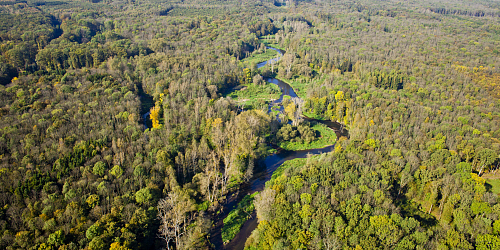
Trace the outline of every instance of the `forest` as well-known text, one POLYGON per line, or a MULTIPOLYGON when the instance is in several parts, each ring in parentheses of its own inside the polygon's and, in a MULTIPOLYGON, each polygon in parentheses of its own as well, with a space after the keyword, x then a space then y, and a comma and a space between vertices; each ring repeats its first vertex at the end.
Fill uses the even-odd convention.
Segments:
POLYGON ((72 250, 131 249, 359 249, 500 249, 500 3, 492 0, 425 0, 421 1, 329 0, 125 0, 0 0, 0 249, 72 250))

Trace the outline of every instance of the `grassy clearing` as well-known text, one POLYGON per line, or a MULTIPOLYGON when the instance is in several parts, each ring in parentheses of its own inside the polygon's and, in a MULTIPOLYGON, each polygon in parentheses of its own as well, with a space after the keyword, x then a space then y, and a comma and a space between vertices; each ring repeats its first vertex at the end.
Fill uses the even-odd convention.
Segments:
POLYGON ((490 172, 488 172, 480 176, 484 179, 485 179, 487 185, 487 189, 492 188, 488 191, 494 192, 492 193, 500 194, 500 176, 490 172), (488 187, 489 186, 491 187, 488 187))
POLYGON ((257 64, 280 56, 279 53, 274 50, 270 49, 267 49, 266 52, 261 53, 257 50, 252 53, 250 57, 245 58, 241 61, 245 67, 251 68, 252 64, 257 64))
POLYGON ((334 144, 336 140, 336 135, 334 131, 330 129, 325 125, 320 123, 316 123, 312 128, 319 133, 319 137, 310 143, 285 142, 281 142, 277 145, 284 149, 293 151, 300 150, 320 148, 330 145, 334 144))
POLYGON ((302 114, 307 117, 310 118, 318 120, 323 120, 321 121, 329 120, 324 117, 325 116, 319 115, 317 115, 313 113, 303 111, 302 114))
POLYGON ((312 87, 312 86, 317 84, 321 84, 324 80, 323 78, 315 78, 310 81, 305 77, 302 76, 298 76, 300 77, 289 79, 279 79, 287 83, 291 86, 293 87, 293 88, 296 93, 300 98, 305 99, 307 95, 307 90, 312 87))
POLYGON ((272 99, 277 99, 281 96, 281 91, 277 85, 267 83, 264 85, 252 85, 254 84, 245 85, 245 87, 240 90, 237 90, 227 94, 227 97, 231 97, 233 99, 238 103, 243 105, 245 109, 250 109, 259 108, 263 105, 267 105, 268 102, 272 99))
POLYGON ((285 48, 276 43, 276 42, 274 38, 270 39, 265 39, 261 38, 260 40, 259 38, 259 41, 267 46, 273 47, 276 48, 283 50, 285 50, 285 48))
POLYGON ((486 183, 490 185, 491 185, 491 192, 498 194, 500 194, 500 179, 486 179, 486 183))
POLYGON ((308 158, 298 158, 286 161, 275 170, 272 175, 270 181, 266 182, 266 188, 268 184, 269 185, 273 185, 271 184, 274 183, 274 180, 284 173, 285 170, 291 168, 301 168, 306 164, 308 160, 317 160, 321 157, 323 157, 320 155, 315 155, 308 158))
POLYGON ((249 218, 254 209, 253 201, 255 196, 258 192, 256 192, 251 195, 246 195, 240 203, 238 203, 237 208, 232 210, 224 220, 223 219, 224 224, 222 230, 222 239, 225 244, 231 241, 236 235, 240 230, 242 226, 249 218))

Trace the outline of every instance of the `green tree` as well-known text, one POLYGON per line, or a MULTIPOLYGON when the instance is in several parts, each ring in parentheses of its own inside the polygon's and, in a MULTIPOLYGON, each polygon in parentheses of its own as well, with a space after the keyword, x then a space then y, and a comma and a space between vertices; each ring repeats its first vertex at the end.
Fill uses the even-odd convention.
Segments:
POLYGON ((477 238, 476 243, 476 249, 479 250, 487 250, 500 249, 500 240, 497 236, 489 235, 491 234, 487 234, 483 235, 479 235, 477 238))
POLYGON ((106 164, 104 162, 100 161, 96 163, 95 162, 93 169, 93 173, 96 175, 103 176, 105 174, 106 168, 106 164))
POLYGON ((145 204, 149 202, 153 199, 153 194, 150 189, 151 188, 145 187, 147 188, 143 188, 136 192, 135 197, 137 203, 141 204, 145 204))
POLYGON ((111 174, 117 178, 118 178, 123 174, 123 170, 119 165, 115 165, 110 171, 111 174))

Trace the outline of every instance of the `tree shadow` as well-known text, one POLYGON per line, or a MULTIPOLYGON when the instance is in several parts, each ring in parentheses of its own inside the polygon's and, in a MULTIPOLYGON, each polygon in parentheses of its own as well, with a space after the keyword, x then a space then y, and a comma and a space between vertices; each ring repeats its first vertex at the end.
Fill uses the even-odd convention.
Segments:
POLYGON ((409 200, 404 196, 395 201, 395 203, 401 210, 401 215, 404 217, 412 217, 420 222, 422 227, 426 228, 430 228, 436 226, 438 222, 438 221, 433 215, 423 212, 420 208, 420 204, 417 203, 413 201, 409 200))
POLYGON ((487 182, 486 181, 484 185, 486 189, 486 192, 492 192, 493 186, 487 182))

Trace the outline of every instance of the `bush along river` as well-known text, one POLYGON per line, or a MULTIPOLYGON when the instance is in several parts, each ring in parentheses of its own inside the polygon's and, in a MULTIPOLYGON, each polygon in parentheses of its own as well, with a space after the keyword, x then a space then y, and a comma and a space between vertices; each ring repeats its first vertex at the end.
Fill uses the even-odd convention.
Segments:
MULTIPOLYGON (((229 196, 222 211, 225 212, 220 214, 215 226, 212 231, 211 236, 211 241, 215 249, 244 249, 246 240, 257 226, 257 220, 255 211, 251 214, 251 218, 245 222, 238 233, 229 243, 225 244, 222 241, 221 233, 223 225, 223 220, 228 214, 245 195, 254 193, 263 190, 266 182, 270 180, 274 171, 286 161, 298 158, 305 158, 309 155, 315 155, 332 151, 335 145, 330 145, 322 148, 296 151, 288 151, 277 147, 277 152, 265 158, 261 167, 255 169, 253 177, 241 187, 237 194, 229 196)), ((292 87, 288 84, 276 78, 265 78, 267 82, 277 85, 281 89, 282 93, 279 99, 271 102, 270 107, 276 105, 280 105, 285 94, 293 98, 298 98, 292 87)), ((338 139, 342 136, 348 136, 348 132, 344 129, 341 123, 329 121, 323 121, 304 117, 304 120, 313 121, 324 124, 329 128, 334 130, 338 139)), ((258 69, 268 64, 277 62, 285 52, 282 50, 270 47, 266 48, 279 52, 280 56, 258 64, 258 69)))

